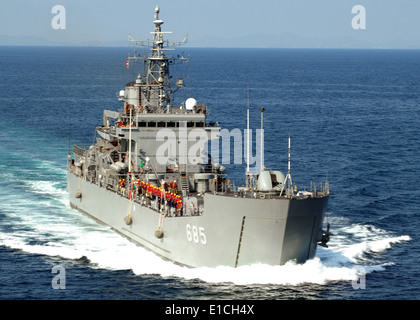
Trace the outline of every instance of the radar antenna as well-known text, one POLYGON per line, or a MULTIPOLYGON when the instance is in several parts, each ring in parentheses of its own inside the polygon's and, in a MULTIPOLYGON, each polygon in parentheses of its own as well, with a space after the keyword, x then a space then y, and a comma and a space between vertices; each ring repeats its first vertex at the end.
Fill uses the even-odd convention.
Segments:
POLYGON ((289 132, 288 143, 288 172, 283 183, 283 187, 280 193, 281 196, 283 192, 287 183, 288 183, 287 188, 287 190, 286 195, 287 193, 290 197, 292 195, 293 189, 292 185, 291 168, 291 136, 289 132))
POLYGON ((168 51, 174 51, 176 47, 183 45, 188 42, 188 33, 182 41, 171 41, 164 39, 164 35, 173 33, 169 31, 162 31, 161 27, 164 21, 159 18, 160 8, 156 5, 155 12, 155 19, 153 22, 156 28, 151 33, 153 36, 153 40, 136 40, 128 33, 128 41, 136 46, 145 47, 150 48, 151 52, 148 56, 137 54, 133 56, 128 56, 128 61, 140 62, 145 65, 145 76, 142 85, 151 89, 148 95, 149 99, 143 107, 151 106, 156 107, 158 112, 170 111, 173 93, 180 88, 176 84, 172 84, 171 81, 169 66, 174 64, 185 63, 189 62, 189 56, 185 58, 183 55, 176 57, 166 53, 168 51))

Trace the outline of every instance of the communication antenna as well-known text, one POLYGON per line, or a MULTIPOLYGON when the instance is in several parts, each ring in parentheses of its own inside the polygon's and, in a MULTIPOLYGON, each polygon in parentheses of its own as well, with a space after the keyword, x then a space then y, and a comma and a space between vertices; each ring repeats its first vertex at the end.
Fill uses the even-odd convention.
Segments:
POLYGON ((146 99, 141 106, 145 107, 157 105, 160 113, 171 110, 172 104, 172 96, 178 88, 185 85, 179 81, 179 86, 172 82, 169 70, 171 65, 185 63, 189 62, 189 57, 171 55, 168 51, 174 51, 176 47, 183 45, 188 41, 188 35, 181 41, 170 41, 164 38, 167 34, 173 34, 169 31, 162 31, 162 25, 164 21, 160 19, 159 15, 160 11, 159 6, 155 7, 155 19, 153 22, 155 26, 154 31, 150 33, 154 38, 151 40, 136 40, 128 33, 128 39, 130 43, 144 48, 148 47, 152 50, 148 56, 144 52, 143 56, 137 55, 128 57, 128 66, 130 61, 143 63, 145 69, 143 77, 143 89, 146 85, 152 92, 150 100, 146 99))
POLYGON ((291 136, 289 132, 288 143, 288 173, 286 179, 288 179, 288 187, 291 188, 292 188, 293 183, 292 185, 291 168, 291 136))
MULTIPOLYGON (((293 183, 292 185, 291 168, 291 136, 289 132, 288 143, 288 172, 285 178, 282 189, 280 193, 281 196, 283 192, 286 184, 286 182, 288 182, 288 186, 287 189, 289 192, 293 190, 292 187, 293 183)), ((291 196, 293 194, 287 192, 286 194, 290 195, 291 196)))
POLYGON ((71 114, 69 111, 68 120, 68 153, 70 156, 71 152, 71 114))
POLYGON ((263 114, 265 110, 265 108, 261 108, 259 109, 261 112, 261 140, 260 144, 261 150, 261 156, 260 154, 261 160, 261 167, 260 172, 263 172, 264 170, 264 137, 263 120, 263 114))
POLYGON ((129 167, 129 174, 131 175, 132 171, 131 164, 132 150, 131 148, 132 142, 131 138, 132 140, 132 107, 130 104, 130 109, 129 126, 129 167))
POLYGON ((249 166, 250 160, 250 145, 249 118, 249 87, 247 87, 247 160, 246 179, 246 186, 248 187, 250 184, 250 170, 249 166))

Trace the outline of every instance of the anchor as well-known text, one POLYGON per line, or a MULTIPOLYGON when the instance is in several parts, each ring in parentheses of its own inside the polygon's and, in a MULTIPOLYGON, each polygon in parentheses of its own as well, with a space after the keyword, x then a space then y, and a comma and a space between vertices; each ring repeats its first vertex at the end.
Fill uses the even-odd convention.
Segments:
POLYGON ((330 236, 333 236, 334 234, 330 232, 329 233, 330 228, 330 224, 328 222, 327 226, 327 230, 326 231, 322 230, 323 234, 321 240, 321 242, 317 244, 323 247, 328 248, 327 242, 330 240, 330 236))

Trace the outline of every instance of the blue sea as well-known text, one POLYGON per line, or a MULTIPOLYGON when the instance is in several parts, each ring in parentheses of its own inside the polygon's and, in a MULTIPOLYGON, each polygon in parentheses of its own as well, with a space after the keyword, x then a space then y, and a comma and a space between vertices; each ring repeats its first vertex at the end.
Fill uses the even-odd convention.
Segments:
MULTIPOLYGON (((189 64, 172 66, 174 80, 183 75, 186 86, 177 92, 177 103, 192 97, 211 110, 209 121, 220 121, 222 128, 246 128, 247 87, 250 98, 251 128, 260 128, 260 108, 264 106, 265 166, 287 172, 288 133, 292 136, 291 169, 293 181, 301 188, 309 188, 311 181, 319 183, 329 179, 331 194, 325 222, 330 224, 333 235, 328 248, 319 247, 315 258, 301 265, 291 262, 281 266, 254 265, 235 269, 226 267, 188 269, 163 260, 104 226, 70 208, 66 188, 66 159, 72 144, 92 144, 96 126, 102 124, 103 109, 119 110, 121 106, 116 94, 129 82, 134 80, 140 69, 133 66, 127 69, 124 64, 133 48, 50 47, 0 47, 0 299, 73 300, 83 299, 194 300, 306 300, 403 300, 420 299, 420 50, 256 49, 224 49, 184 48, 184 56, 191 55, 189 64)), ((244 182, 244 165, 226 165, 232 178, 238 186, 244 182)))

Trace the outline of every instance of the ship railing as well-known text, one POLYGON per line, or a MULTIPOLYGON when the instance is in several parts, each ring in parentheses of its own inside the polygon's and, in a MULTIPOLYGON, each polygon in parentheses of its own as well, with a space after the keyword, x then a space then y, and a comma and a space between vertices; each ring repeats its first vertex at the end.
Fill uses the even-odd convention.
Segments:
MULTIPOLYGON (((189 207, 184 207, 182 211, 182 215, 178 213, 177 208, 169 205, 169 202, 165 202, 164 198, 158 197, 156 195, 148 194, 145 189, 139 188, 135 188, 131 189, 130 186, 129 179, 127 179, 128 185, 120 186, 110 182, 106 180, 102 176, 99 180, 94 177, 90 177, 92 178, 86 180, 92 183, 97 184, 101 187, 106 189, 111 192, 113 192, 122 197, 131 200, 135 203, 139 204, 167 217, 175 217, 198 216, 203 213, 203 204, 198 201, 198 207, 192 212, 189 207)), ((124 174, 117 175, 117 179, 124 177, 128 177, 124 174)))
MULTIPOLYGON (((160 114, 164 113, 185 115, 186 114, 206 114, 207 116, 210 114, 210 110, 203 104, 194 107, 193 109, 187 109, 183 106, 170 106, 162 107, 149 105, 147 106, 133 107, 132 110, 133 110, 131 115, 133 119, 139 114, 160 114)), ((130 114, 129 109, 120 108, 118 110, 118 114, 125 118, 129 118, 130 114)))
POLYGON ((107 134, 111 134, 115 135, 116 134, 116 130, 115 127, 108 127, 100 126, 96 129, 107 134))
POLYGON ((300 199, 322 197, 329 195, 329 184, 328 180, 325 182, 320 182, 318 185, 312 181, 311 182, 309 191, 306 190, 306 188, 298 190, 295 186, 295 189, 291 188, 286 189, 281 195, 280 191, 264 192, 257 189, 246 188, 233 185, 229 185, 226 189, 221 192, 214 192, 214 194, 223 195, 232 197, 249 198, 272 199, 287 198, 300 199))
POLYGON ((73 148, 73 153, 78 156, 83 157, 85 157, 90 146, 91 145, 74 145, 73 148))
POLYGON ((324 194, 329 194, 329 181, 327 180, 324 182, 320 182, 319 185, 318 185, 312 181, 311 180, 310 191, 312 192, 324 194))

